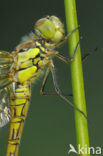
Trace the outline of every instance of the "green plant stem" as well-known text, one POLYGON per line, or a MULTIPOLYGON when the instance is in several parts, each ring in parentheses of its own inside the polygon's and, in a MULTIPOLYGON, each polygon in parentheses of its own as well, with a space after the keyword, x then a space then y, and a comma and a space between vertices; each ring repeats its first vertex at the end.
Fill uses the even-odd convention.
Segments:
MULTIPOLYGON (((80 47, 79 45, 78 51, 74 60, 70 63, 71 69, 72 88, 73 92, 73 100, 75 105, 87 115, 86 110, 86 105, 84 89, 83 75, 82 70, 81 53, 80 47)), ((89 147, 89 140, 88 131, 87 120, 81 113, 76 110, 75 111, 75 125, 76 131, 77 143, 78 151, 79 149, 78 145, 80 144, 80 147, 87 148, 89 147)), ((78 27, 77 16, 76 11, 76 7, 75 0, 64 0, 65 5, 66 21, 67 25, 67 29, 68 33, 72 31, 73 29, 78 27)), ((74 53, 76 46, 79 40, 79 32, 77 29, 69 38, 68 42, 69 44, 69 56, 72 57, 74 53)), ((85 151, 83 155, 82 151, 80 155, 85 156, 89 155, 88 153, 87 155, 85 151)))

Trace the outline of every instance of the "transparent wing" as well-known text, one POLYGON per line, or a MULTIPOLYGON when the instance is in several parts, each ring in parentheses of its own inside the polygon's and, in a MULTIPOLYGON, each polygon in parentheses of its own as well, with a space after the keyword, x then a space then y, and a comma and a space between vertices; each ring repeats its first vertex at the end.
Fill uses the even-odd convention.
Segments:
POLYGON ((11 83, 8 77, 8 73, 9 73, 13 63, 14 62, 12 54, 8 52, 2 51, 0 51, 0 89, 2 89, 9 85, 11 83))
POLYGON ((7 87, 0 90, 0 127, 2 127, 6 125, 10 120, 10 114, 9 101, 9 97, 10 91, 9 87, 7 87))
POLYGON ((10 80, 9 79, 8 74, 10 71, 11 67, 13 63, 13 58, 12 54, 11 54, 8 52, 4 51, 0 51, 0 127, 2 127, 8 123, 10 119, 10 115, 9 100, 9 92, 10 94, 9 84, 11 84, 10 80))

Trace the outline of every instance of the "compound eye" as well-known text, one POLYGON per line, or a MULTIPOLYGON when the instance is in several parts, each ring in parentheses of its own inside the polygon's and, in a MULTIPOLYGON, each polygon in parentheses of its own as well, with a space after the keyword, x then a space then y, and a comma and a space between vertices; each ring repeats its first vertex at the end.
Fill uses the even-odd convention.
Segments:
POLYGON ((65 33, 63 24, 62 23, 59 18, 55 16, 51 16, 50 19, 54 25, 55 27, 55 34, 53 38, 52 39, 53 42, 58 42, 63 38, 65 33))
MULTIPOLYGON (((53 37, 55 33, 55 27, 53 23, 53 22, 46 18, 43 18, 39 20, 35 23, 34 27, 36 34, 42 37, 43 38, 51 40, 52 36, 53 37)), ((49 16, 48 17, 49 19, 49 16)))

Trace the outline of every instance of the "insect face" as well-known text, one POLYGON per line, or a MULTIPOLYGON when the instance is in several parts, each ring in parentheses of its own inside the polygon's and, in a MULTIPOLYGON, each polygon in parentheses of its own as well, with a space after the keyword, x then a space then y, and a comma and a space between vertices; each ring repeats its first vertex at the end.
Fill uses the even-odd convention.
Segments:
POLYGON ((60 19, 55 16, 48 16, 44 18, 42 18, 35 23, 34 27, 36 34, 45 39, 46 39, 51 42, 55 42, 55 43, 60 41, 64 36, 64 30, 63 25, 60 20, 60 19))

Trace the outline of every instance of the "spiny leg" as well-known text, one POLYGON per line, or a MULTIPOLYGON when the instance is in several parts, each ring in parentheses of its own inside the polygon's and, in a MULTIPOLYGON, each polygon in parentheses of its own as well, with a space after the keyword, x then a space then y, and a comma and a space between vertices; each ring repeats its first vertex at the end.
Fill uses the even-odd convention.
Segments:
POLYGON ((47 80, 48 76, 50 72, 50 66, 48 66, 46 70, 42 84, 40 91, 40 94, 43 95, 48 95, 48 93, 45 93, 44 90, 47 80))
MULTIPOLYGON (((67 64, 68 64, 75 59, 76 53, 77 53, 80 42, 80 40, 77 44, 76 48, 75 49, 73 57, 68 57, 67 55, 67 57, 62 55, 57 52, 55 52, 52 54, 62 61, 67 64)), ((85 54, 82 58, 82 62, 84 62, 88 57, 89 56, 93 54, 93 52, 89 52, 85 54)), ((96 48, 92 51, 97 51, 97 48, 96 48)))
POLYGON ((70 105, 77 110, 87 119, 87 117, 84 113, 83 111, 82 111, 77 107, 73 104, 65 97, 64 96, 61 92, 61 91, 58 86, 58 84, 56 78, 55 70, 53 66, 51 66, 51 71, 54 85, 56 93, 65 101, 70 105))
MULTIPOLYGON (((57 95, 58 97, 58 94, 56 93, 49 93, 44 91, 45 89, 45 87, 47 83, 48 78, 50 71, 50 66, 48 66, 47 70, 46 70, 44 78, 42 84, 40 91, 41 96, 42 95, 49 96, 57 95)), ((65 94, 63 93, 64 96, 74 96, 71 94, 65 94)))
MULTIPOLYGON (((65 63, 68 64, 75 59, 76 53, 77 53, 80 42, 79 40, 78 42, 75 49, 74 54, 72 57, 64 56, 58 53, 59 52, 54 52, 53 55, 55 56, 65 63)), ((82 58, 82 62, 86 60, 88 57, 88 56, 92 55, 92 53, 97 51, 98 48, 97 47, 92 51, 94 52, 87 52, 82 58)), ((67 38, 76 30, 77 30, 77 28, 75 29, 66 36, 64 37, 67 38)), ((81 37, 80 39, 82 39, 81 37)), ((61 42, 61 41, 60 40, 60 42, 61 42)))
POLYGON ((74 53, 72 57, 66 57, 62 55, 57 52, 53 51, 54 52, 49 52, 53 54, 50 54, 56 57, 60 60, 67 64, 68 64, 75 59, 75 57, 77 53, 79 47, 80 41, 78 41, 78 42, 75 49, 74 53))
POLYGON ((93 54, 94 51, 95 52, 99 49, 96 47, 93 51, 93 52, 89 52, 85 54, 82 58, 82 62, 84 62, 88 57, 89 56, 93 54))

